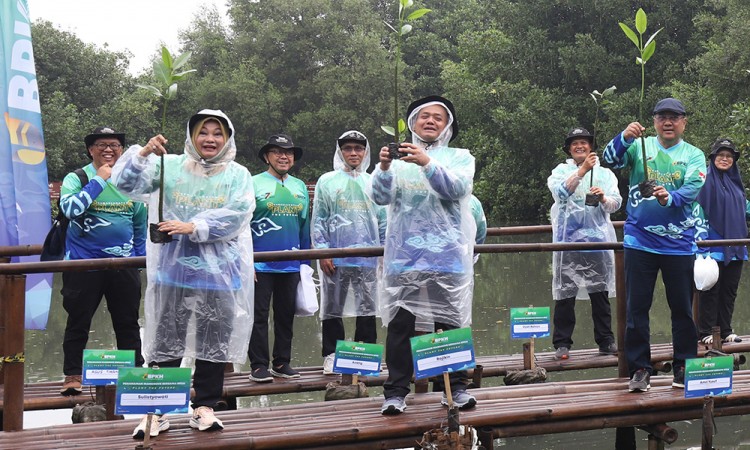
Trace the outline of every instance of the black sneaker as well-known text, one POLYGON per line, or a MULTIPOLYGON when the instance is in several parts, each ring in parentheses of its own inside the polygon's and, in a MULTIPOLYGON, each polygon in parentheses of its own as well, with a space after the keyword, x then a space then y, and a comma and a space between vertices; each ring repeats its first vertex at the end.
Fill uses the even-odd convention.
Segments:
POLYGON ((650 374, 647 369, 638 369, 634 374, 629 383, 629 392, 647 392, 650 388, 650 374))
POLYGON ((279 367, 271 367, 270 372, 273 376, 283 378, 299 378, 300 374, 291 367, 288 363, 284 363, 279 367))
POLYGON ((685 385, 685 367, 674 367, 674 375, 672 385, 672 387, 676 388, 680 388, 684 389, 685 385))
POLYGON ((273 382, 273 377, 266 367, 258 367, 260 368, 253 369, 249 377, 250 380, 255 382, 262 383, 273 382))
POLYGON ((600 348, 599 349, 599 355, 617 355, 618 350, 616 344, 612 342, 600 348))

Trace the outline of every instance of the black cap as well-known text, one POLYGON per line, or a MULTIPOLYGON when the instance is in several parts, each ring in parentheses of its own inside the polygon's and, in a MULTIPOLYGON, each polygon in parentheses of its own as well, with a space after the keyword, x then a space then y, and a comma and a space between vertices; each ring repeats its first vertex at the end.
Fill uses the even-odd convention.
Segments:
POLYGON ((740 156, 740 152, 737 149, 735 145, 730 139, 726 138, 719 138, 712 144, 711 149, 710 156, 715 156, 720 150, 725 149, 732 151, 736 160, 740 156))
POLYGON ((95 128, 92 132, 84 137, 84 141, 86 148, 87 156, 91 159, 93 159, 88 149, 97 139, 102 138, 114 138, 119 140, 120 144, 124 146, 125 144, 125 134, 116 132, 113 128, 105 126, 100 126, 95 128))
POLYGON ((573 140, 582 138, 587 139, 593 148, 594 142, 594 136, 586 129, 582 127, 573 127, 568 133, 566 138, 564 142, 563 151, 570 155, 570 149, 569 151, 570 144, 573 140))
POLYGON ((367 144, 367 140, 365 136, 361 133, 357 131, 351 131, 339 138, 337 141, 338 146, 341 147, 347 142, 356 142, 364 146, 368 145, 367 144))
POLYGON ((269 137, 268 142, 259 150, 258 157, 264 162, 266 162, 264 155, 271 147, 279 147, 285 149, 294 149, 294 154, 295 162, 302 159, 303 149, 294 145, 291 137, 285 134, 276 134, 269 137))
POLYGON ((227 137, 231 137, 233 132, 226 118, 219 115, 205 114, 198 113, 192 116, 189 120, 188 127, 190 135, 192 136, 194 126, 203 119, 208 118, 212 118, 218 120, 223 126, 227 133, 227 137))
POLYGON ((415 109, 425 104, 433 102, 439 102, 445 105, 448 109, 453 119, 451 127, 452 129, 452 135, 450 141, 453 141, 457 136, 459 132, 458 120, 456 114, 455 108, 451 102, 443 97, 435 95, 431 95, 412 102, 408 107, 406 116, 408 118, 415 109))
POLYGON ((653 110, 653 114, 664 112, 671 112, 675 113, 679 115, 686 115, 686 111, 681 101, 673 98, 665 98, 659 101, 658 101, 653 110))

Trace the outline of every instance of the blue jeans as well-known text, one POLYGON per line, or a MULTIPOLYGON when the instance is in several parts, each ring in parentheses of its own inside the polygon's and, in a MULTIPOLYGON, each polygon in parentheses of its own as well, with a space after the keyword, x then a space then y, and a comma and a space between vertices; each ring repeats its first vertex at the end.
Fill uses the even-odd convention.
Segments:
POLYGON ((673 364, 674 369, 685 366, 685 359, 697 357, 697 334, 692 315, 692 296, 694 255, 666 255, 625 248, 624 253, 627 296, 627 314, 625 336, 625 350, 630 376, 638 369, 647 369, 650 374, 652 369, 651 362, 649 313, 653 300, 653 294, 658 273, 661 269, 668 304, 671 312, 673 350, 674 355, 673 364))

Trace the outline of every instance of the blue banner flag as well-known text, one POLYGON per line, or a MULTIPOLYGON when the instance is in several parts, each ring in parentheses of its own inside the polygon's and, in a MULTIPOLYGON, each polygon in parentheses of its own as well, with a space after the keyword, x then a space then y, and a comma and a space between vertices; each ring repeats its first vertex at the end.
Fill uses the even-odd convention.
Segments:
MULTIPOLYGON (((0 103, 1 124, 0 129, 0 246, 30 245, 41 244, 51 225, 49 194, 39 95, 36 77, 31 38, 31 24, 26 0, 2 0, 0 5, 0 103)), ((31 274, 27 276, 25 323, 27 329, 42 329, 46 327, 50 304, 52 276, 48 274, 31 274)), ((13 258, 13 262, 35 262, 39 260, 38 256, 13 258)))

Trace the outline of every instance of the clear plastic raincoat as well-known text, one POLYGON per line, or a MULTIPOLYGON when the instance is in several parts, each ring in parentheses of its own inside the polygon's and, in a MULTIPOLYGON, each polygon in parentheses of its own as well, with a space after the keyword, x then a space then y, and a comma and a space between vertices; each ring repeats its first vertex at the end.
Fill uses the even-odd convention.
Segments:
MULTIPOLYGON (((249 225, 255 205, 252 179, 246 168, 234 162, 236 151, 233 126, 224 113, 217 110, 201 110, 199 114, 225 118, 232 133, 222 150, 214 157, 204 160, 196 150, 188 126, 183 155, 169 154, 164 156, 164 220, 178 220, 195 224, 195 231, 190 235, 174 235, 175 240, 166 244, 147 243, 147 267, 148 281, 145 300, 145 337, 143 341, 143 353, 147 362, 162 362, 181 358, 185 356, 207 361, 243 363, 246 359, 253 318, 253 249, 249 225)), ((135 199, 149 202, 150 223, 158 222, 159 173, 162 169, 160 158, 152 154, 147 157, 140 157, 141 146, 133 145, 118 161, 113 170, 112 179, 117 188, 135 199)))
MULTIPOLYGON (((333 161, 334 171, 322 175, 316 183, 312 219, 312 239, 314 248, 351 248, 381 246, 384 242, 386 222, 386 209, 376 204, 367 196, 366 192, 371 182, 371 175, 366 172, 370 163, 370 146, 367 140, 362 161, 356 168, 351 168, 345 161, 337 140, 333 161)), ((379 258, 365 257, 333 258, 336 269, 332 276, 325 275, 318 264, 318 272, 321 278, 321 297, 320 318, 324 320, 334 318, 358 316, 375 316, 378 312, 377 278, 376 274, 379 258)), ((350 130, 341 135, 340 140, 354 131, 350 130)))
POLYGON ((473 289, 473 248, 477 226, 473 218, 469 204, 475 168, 474 159, 468 150, 448 147, 452 133, 451 126, 453 119, 450 113, 446 127, 436 141, 430 145, 422 141, 413 130, 417 116, 424 107, 442 103, 431 102, 416 108, 407 120, 412 134, 412 143, 425 147, 431 160, 425 167, 397 160, 393 160, 388 171, 382 171, 379 164, 373 174, 372 196, 376 203, 388 206, 388 219, 384 252, 384 278, 381 316, 384 324, 388 324, 400 306, 416 316, 417 323, 428 322, 449 324, 458 327, 470 326, 473 289))
MULTIPOLYGON (((568 159, 565 163, 559 164, 552 172, 547 182, 555 202, 551 208, 550 215, 553 232, 553 242, 616 242, 616 234, 609 215, 618 210, 623 202, 619 192, 617 178, 611 170, 602 167, 598 164, 581 179, 577 175, 578 167, 573 159, 568 159), (590 190, 592 173, 594 178, 593 185, 599 187, 604 191, 607 202, 594 206, 585 206, 585 195, 590 190)), ((608 291, 609 297, 615 297, 615 279, 614 254, 612 250, 604 251, 567 251, 553 252, 553 275, 552 288, 554 301, 570 298, 589 299, 588 293, 608 291)))

